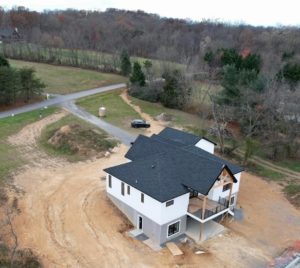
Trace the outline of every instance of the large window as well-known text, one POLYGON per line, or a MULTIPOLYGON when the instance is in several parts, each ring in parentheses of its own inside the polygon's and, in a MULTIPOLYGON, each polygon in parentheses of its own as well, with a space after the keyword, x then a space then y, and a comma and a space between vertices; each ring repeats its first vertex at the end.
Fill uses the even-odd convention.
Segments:
POLYGON ((112 188, 112 180, 111 175, 108 175, 108 182, 109 188, 112 188))
POLYGON ((123 181, 121 184, 121 193, 124 197, 125 192, 124 194, 125 191, 124 188, 125 190, 125 186, 123 181))
POLYGON ((172 224, 168 226, 168 237, 173 235, 179 232, 180 225, 180 221, 177 222, 172 224))
POLYGON ((230 183, 226 184, 223 186, 223 192, 224 192, 230 189, 230 183))

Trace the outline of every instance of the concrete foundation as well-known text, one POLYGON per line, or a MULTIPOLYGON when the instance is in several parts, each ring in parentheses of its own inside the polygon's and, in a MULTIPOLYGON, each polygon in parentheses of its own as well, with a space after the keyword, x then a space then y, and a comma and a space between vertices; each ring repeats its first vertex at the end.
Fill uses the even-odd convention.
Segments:
POLYGON ((222 225, 212 220, 207 222, 203 224, 190 217, 187 217, 187 224, 186 235, 193 239, 196 242, 202 242, 212 237, 222 233, 226 231, 226 228, 222 225))
POLYGON ((170 241, 185 233, 186 229, 186 222, 187 216, 185 215, 177 219, 172 220, 172 221, 165 224, 161 225, 153 221, 141 213, 140 213, 129 206, 108 193, 107 195, 117 208, 121 210, 127 217, 133 225, 137 228, 139 228, 138 223, 139 225, 139 217, 142 217, 142 229, 143 233, 149 237, 155 244, 162 245, 169 241, 170 241), (180 225, 179 232, 169 237, 168 236, 168 225, 180 220, 180 225))

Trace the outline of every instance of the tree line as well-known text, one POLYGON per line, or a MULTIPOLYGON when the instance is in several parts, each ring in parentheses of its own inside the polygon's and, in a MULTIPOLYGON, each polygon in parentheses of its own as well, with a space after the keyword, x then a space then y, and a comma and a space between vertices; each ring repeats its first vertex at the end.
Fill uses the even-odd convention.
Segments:
POLYGON ((35 70, 31 68, 25 68, 18 69, 11 67, 8 61, 5 57, 0 55, 0 105, 8 105, 13 104, 20 100, 27 102, 37 96, 41 95, 42 91, 45 86, 35 75, 35 70))
POLYGON ((236 25, 228 24, 217 21, 205 21, 197 22, 179 19, 164 18, 154 14, 149 14, 142 11, 130 11, 114 9, 108 9, 103 12, 99 11, 75 10, 62 10, 35 12, 23 7, 16 7, 9 10, 0 9, 0 27, 17 27, 27 43, 36 44, 45 47, 92 50, 107 53, 115 54, 125 50, 131 55, 179 62, 189 66, 191 71, 197 72, 204 67, 204 55, 209 51, 214 51, 220 48, 233 48, 240 52, 247 50, 261 55, 262 61, 261 72, 266 73, 275 73, 281 65, 281 56, 284 52, 287 56, 293 53, 295 58, 300 56, 300 33, 298 27, 255 27, 247 25, 236 25))
POLYGON ((217 127, 217 131, 222 150, 224 153, 225 147, 223 136, 226 125, 231 122, 238 122, 242 133, 246 139, 246 153, 245 157, 249 157, 254 145, 258 141, 261 146, 269 157, 275 160, 296 157, 299 152, 300 146, 299 140, 300 132, 300 111, 298 105, 300 102, 300 97, 299 84, 300 80, 299 73, 300 65, 294 62, 292 66, 290 62, 294 60, 292 56, 287 59, 283 57, 281 67, 274 76, 261 74, 261 68, 262 62, 259 54, 252 54, 249 52, 243 55, 239 54, 235 49, 224 49, 213 52, 208 52, 205 56, 205 60, 209 66, 211 73, 218 77, 223 89, 216 94, 211 96, 213 109, 212 113, 217 127))

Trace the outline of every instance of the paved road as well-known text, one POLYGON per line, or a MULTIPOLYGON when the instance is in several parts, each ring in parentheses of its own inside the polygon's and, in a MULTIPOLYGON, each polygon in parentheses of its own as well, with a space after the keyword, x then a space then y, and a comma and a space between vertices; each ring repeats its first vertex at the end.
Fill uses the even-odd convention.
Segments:
POLYGON ((65 95, 60 95, 55 97, 55 98, 44 101, 41 102, 28 105, 18 108, 3 112, 0 112, 0 119, 3 118, 11 116, 13 113, 14 115, 18 114, 31 111, 38 109, 40 109, 46 106, 51 106, 60 104, 69 101, 88 96, 99 93, 126 87, 126 83, 119 83, 121 84, 116 84, 97 88, 79 92, 74 93, 65 95))
POLYGON ((113 125, 108 123, 93 115, 87 112, 76 105, 71 101, 67 101, 69 102, 62 103, 61 106, 63 107, 73 114, 82 119, 92 124, 105 131, 119 140, 123 143, 129 146, 131 142, 135 140, 137 136, 133 134, 127 132, 113 125))

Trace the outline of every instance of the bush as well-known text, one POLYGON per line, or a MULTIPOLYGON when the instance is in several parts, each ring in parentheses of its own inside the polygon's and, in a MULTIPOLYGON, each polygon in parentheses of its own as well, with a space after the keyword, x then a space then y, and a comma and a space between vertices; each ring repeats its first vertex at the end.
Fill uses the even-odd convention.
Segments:
POLYGON ((139 99, 140 99, 151 102, 158 102, 160 101, 160 97, 162 93, 163 89, 163 82, 161 81, 154 81, 156 82, 151 82, 142 88, 140 85, 134 84, 130 86, 129 93, 130 95, 139 99))

